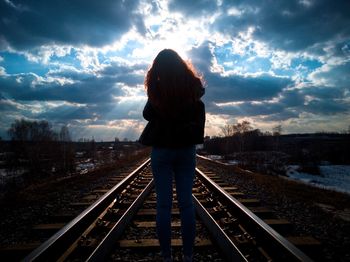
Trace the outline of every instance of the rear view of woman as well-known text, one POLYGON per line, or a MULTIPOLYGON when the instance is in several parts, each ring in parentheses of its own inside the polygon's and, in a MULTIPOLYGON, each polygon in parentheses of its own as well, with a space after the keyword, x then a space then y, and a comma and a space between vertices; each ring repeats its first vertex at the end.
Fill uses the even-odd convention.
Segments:
POLYGON ((164 261, 171 261, 171 228, 172 188, 173 179, 175 180, 177 200, 181 219, 181 228, 183 244, 183 261, 192 261, 195 235, 195 219, 192 198, 192 189, 195 172, 195 145, 203 143, 205 116, 204 103, 199 99, 205 94, 201 79, 190 65, 183 60, 175 51, 168 49, 163 49, 156 57, 146 76, 145 83, 148 99, 142 114, 148 123, 140 138, 141 143, 152 146, 151 161, 152 171, 154 178, 157 197, 157 213, 156 220, 158 237, 164 261))

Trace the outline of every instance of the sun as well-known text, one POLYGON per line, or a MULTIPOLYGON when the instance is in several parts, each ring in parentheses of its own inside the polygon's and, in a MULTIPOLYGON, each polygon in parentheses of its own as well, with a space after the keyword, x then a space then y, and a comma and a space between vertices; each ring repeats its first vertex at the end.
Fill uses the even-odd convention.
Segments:
POLYGON ((193 46, 197 45, 204 40, 205 37, 208 36, 207 31, 200 20, 191 20, 179 13, 170 13, 167 9, 167 5, 163 5, 158 14, 150 16, 145 16, 144 23, 147 33, 140 39, 143 46, 134 50, 133 55, 139 58, 153 58, 162 50, 167 48, 175 50, 184 60, 189 60, 188 52, 193 46))
POLYGON ((160 51, 166 48, 169 49, 171 49, 177 52, 184 60, 188 60, 188 56, 186 51, 188 50, 190 46, 184 41, 182 41, 179 39, 181 34, 174 34, 176 35, 171 35, 164 39, 160 41, 154 43, 156 49, 160 51))

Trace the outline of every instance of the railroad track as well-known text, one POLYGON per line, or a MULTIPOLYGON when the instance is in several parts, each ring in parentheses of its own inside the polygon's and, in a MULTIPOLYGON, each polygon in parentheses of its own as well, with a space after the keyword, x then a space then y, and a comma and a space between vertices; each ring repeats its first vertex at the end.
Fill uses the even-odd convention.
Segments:
MULTIPOLYGON (((84 199, 96 200, 92 205, 88 202, 72 203, 72 206, 81 207, 90 204, 83 212, 64 225, 59 223, 39 225, 39 230, 48 231, 60 228, 56 233, 25 257, 23 261, 101 261, 105 260, 126 261, 136 261, 145 257, 144 254, 151 249, 159 249, 155 231, 155 208, 156 204, 154 186, 148 159, 125 178, 116 178, 117 184, 109 190, 96 190, 84 199)), ((224 182, 219 175, 207 170, 202 165, 200 169, 196 168, 196 178, 193 190, 193 199, 196 210, 196 222, 197 234, 195 246, 196 252, 200 249, 208 251, 216 256, 216 261, 311 261, 311 259, 294 244, 306 247, 317 246, 317 242, 307 237, 293 236, 291 226, 286 220, 275 218, 273 212, 267 208, 260 206, 259 200, 246 197, 239 189, 224 182), (284 237, 279 232, 283 233, 284 237)), ((181 247, 179 213, 175 196, 172 213, 173 217, 172 225, 173 229, 172 244, 176 248, 181 247)), ((154 257, 150 261, 157 260, 160 256, 154 257)))

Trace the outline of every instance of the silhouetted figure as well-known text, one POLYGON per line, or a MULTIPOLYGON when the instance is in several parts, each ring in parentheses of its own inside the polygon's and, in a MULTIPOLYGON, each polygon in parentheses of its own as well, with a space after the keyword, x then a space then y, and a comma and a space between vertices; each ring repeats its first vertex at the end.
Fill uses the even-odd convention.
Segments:
POLYGON ((171 219, 172 197, 172 185, 173 177, 175 178, 176 190, 181 219, 181 228, 183 243, 183 249, 184 261, 192 261, 195 235, 195 223, 194 208, 192 200, 192 189, 195 172, 196 161, 195 156, 195 144, 203 143, 205 119, 205 108, 203 103, 200 99, 205 92, 200 78, 191 65, 185 62, 174 50, 164 49, 156 57, 146 76, 145 83, 148 99, 143 112, 143 116, 148 122, 140 138, 141 143, 152 146, 151 161, 152 170, 154 178, 157 197, 157 214, 156 218, 157 232, 164 261, 171 261, 171 219))

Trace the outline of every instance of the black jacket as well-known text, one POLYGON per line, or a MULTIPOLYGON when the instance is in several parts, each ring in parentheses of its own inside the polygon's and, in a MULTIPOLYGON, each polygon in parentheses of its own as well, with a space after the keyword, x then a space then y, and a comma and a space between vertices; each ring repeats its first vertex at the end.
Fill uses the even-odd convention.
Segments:
POLYGON ((204 143, 203 142, 205 121, 205 108, 204 104, 200 99, 197 102, 184 108, 175 115, 173 116, 167 116, 155 109, 148 100, 143 111, 143 117, 148 121, 149 121, 139 139, 140 143, 145 145, 175 148, 204 143))

